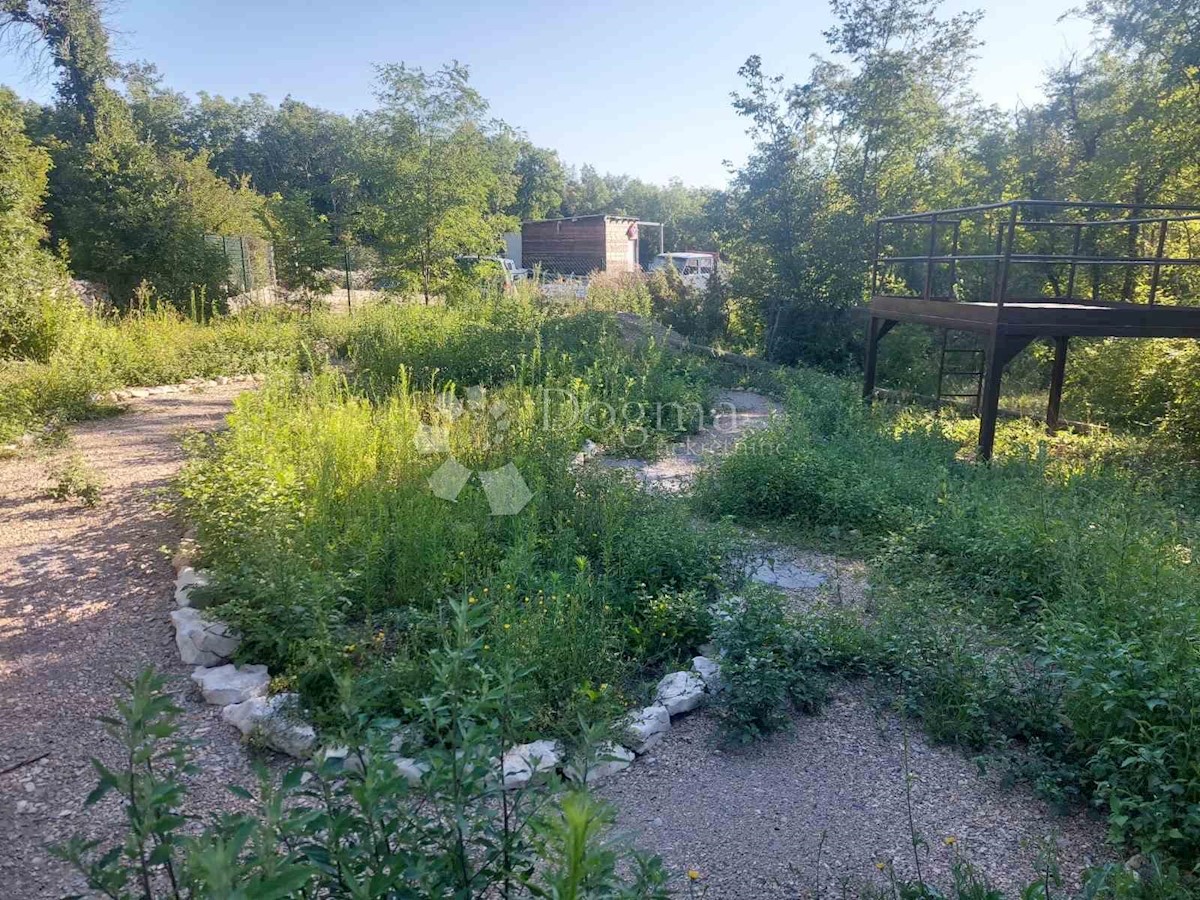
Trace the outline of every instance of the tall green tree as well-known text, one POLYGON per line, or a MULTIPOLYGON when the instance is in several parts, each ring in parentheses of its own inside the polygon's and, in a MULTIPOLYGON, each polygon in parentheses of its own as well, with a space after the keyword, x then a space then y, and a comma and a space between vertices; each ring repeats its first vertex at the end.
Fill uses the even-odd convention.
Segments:
POLYGON ((941 16, 939 0, 833 0, 834 26, 825 32, 830 54, 818 59, 808 81, 788 87, 781 77, 766 74, 759 57, 751 57, 740 71, 746 87, 734 97, 734 109, 746 119, 755 144, 749 161, 736 173, 727 195, 720 201, 722 234, 738 270, 734 289, 757 300, 765 329, 767 354, 784 361, 802 360, 841 368, 852 364, 858 354, 857 333, 848 311, 863 300, 871 224, 878 215, 959 201, 975 193, 978 173, 974 97, 963 89, 977 42, 974 35, 979 13, 941 16))
POLYGON ((194 291, 203 290, 213 302, 227 293, 228 267, 222 255, 204 244, 205 233, 234 234, 259 230, 257 211, 263 201, 246 185, 231 186, 209 169, 207 157, 155 142, 169 131, 179 103, 168 104, 151 70, 130 70, 133 106, 142 110, 146 118, 137 120, 129 102, 109 84, 121 71, 108 55, 108 38, 96 0, 5 0, 0 9, 1 27, 29 29, 45 43, 59 71, 58 103, 38 120, 38 137, 51 149, 53 165, 47 202, 52 237, 69 255, 74 272, 105 283, 118 304, 128 301, 143 280, 164 297, 185 306, 194 291))
POLYGON ((494 211, 498 190, 505 176, 490 141, 498 126, 483 119, 488 105, 470 84, 467 68, 455 62, 430 73, 400 63, 379 67, 379 110, 373 114, 367 187, 377 202, 362 213, 362 222, 390 261, 395 274, 429 300, 455 273, 455 255, 494 253, 501 231, 512 225, 512 218, 494 211))
POLYGON ((42 244, 46 234, 42 204, 46 193, 50 160, 49 153, 34 145, 25 132, 20 103, 11 91, 0 89, 0 359, 12 357, 44 360, 55 347, 60 329, 68 314, 66 309, 67 289, 65 268, 42 244))

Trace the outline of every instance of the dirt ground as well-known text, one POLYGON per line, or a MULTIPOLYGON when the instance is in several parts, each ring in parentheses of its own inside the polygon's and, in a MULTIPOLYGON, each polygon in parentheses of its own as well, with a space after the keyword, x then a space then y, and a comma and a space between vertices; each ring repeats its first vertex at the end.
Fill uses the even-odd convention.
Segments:
MULTIPOLYGON (((840 684, 830 704, 817 717, 795 717, 793 730, 756 747, 723 748, 713 713, 701 711, 675 721, 662 744, 600 791, 619 811, 618 823, 636 845, 661 855, 674 872, 698 871, 697 892, 721 900, 758 900, 843 895, 843 886, 883 881, 878 865, 893 866, 901 877, 916 876, 903 765, 907 735, 914 825, 919 838, 921 874, 946 886, 954 853, 961 853, 995 885, 1013 896, 1035 876, 1035 862, 1048 840, 1066 883, 1076 888, 1084 868, 1110 860, 1102 821, 1085 815, 1061 816, 1025 789, 1006 787, 956 750, 928 745, 916 723, 905 724, 880 703, 871 702, 865 685, 840 684)), ((709 455, 729 453, 742 437, 767 426, 780 409, 777 403, 750 391, 722 391, 716 404, 724 416, 659 461, 611 460, 609 466, 632 470, 649 491, 684 492, 709 455)), ((867 568, 860 562, 752 538, 758 553, 747 569, 752 578, 781 588, 797 610, 815 601, 856 608, 865 606, 867 568)))
POLYGON ((54 453, 0 461, 0 773, 0 829, 5 845, 0 854, 0 897, 10 900, 57 897, 83 887, 45 848, 80 830, 94 837, 109 835, 120 809, 107 800, 85 815, 81 804, 96 782, 88 760, 93 755, 117 764, 117 748, 93 717, 111 712, 114 698, 123 694, 120 682, 150 664, 171 676, 183 715, 184 735, 197 740, 197 760, 207 774, 195 786, 189 811, 199 813, 228 807, 227 782, 253 783, 252 772, 234 731, 220 723, 216 707, 206 706, 186 678, 191 669, 179 661, 168 616, 174 605, 171 554, 182 530, 159 503, 183 460, 178 438, 185 432, 219 428, 239 387, 227 386, 196 393, 162 395, 136 400, 125 415, 75 427, 70 446, 54 453), (75 454, 101 479, 100 504, 89 509, 77 500, 49 500, 52 467, 75 454))

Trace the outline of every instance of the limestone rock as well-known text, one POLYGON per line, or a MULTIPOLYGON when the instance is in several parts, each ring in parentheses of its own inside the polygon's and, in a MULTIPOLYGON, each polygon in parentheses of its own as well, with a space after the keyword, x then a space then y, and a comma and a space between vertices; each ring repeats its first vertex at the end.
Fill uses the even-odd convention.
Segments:
POLYGON ((255 736, 271 749, 298 758, 305 758, 311 750, 316 738, 314 729, 294 716, 290 709, 297 698, 295 694, 284 693, 267 698, 253 698, 245 702, 224 707, 221 714, 224 721, 238 728, 245 737, 255 736))
POLYGON ((660 742, 670 727, 670 715, 667 709, 660 705, 651 705, 639 711, 631 712, 624 721, 623 738, 626 747, 638 754, 645 753, 660 742))
POLYGON ((183 662, 195 666, 218 666, 228 662, 240 643, 240 638, 224 624, 207 619, 196 609, 185 607, 172 611, 171 616, 176 632, 176 641, 183 662))
POLYGON ((199 686, 206 701, 211 704, 221 706, 242 703, 254 698, 266 696, 270 679, 267 667, 263 665, 247 665, 239 667, 229 664, 210 668, 197 667, 190 677, 199 686))
POLYGON ((346 746, 327 747, 323 752, 322 757, 324 762, 335 762, 341 771, 362 774, 364 770, 363 758, 370 759, 368 751, 364 750, 361 757, 358 752, 352 752, 350 748, 346 746))
POLYGON ((585 773, 582 767, 577 764, 573 764, 567 768, 566 773, 570 779, 592 785, 630 767, 635 758, 633 751, 611 742, 599 746, 592 755, 585 773))
POLYGON ((706 656, 698 656, 693 659, 693 671, 699 675, 703 682, 706 689, 711 693, 717 693, 721 690, 720 664, 706 656))
POLYGON ((701 677, 694 672, 679 671, 667 675, 659 682, 654 700, 655 704, 665 707, 672 717, 679 714, 693 710, 701 704, 704 698, 705 685, 701 677))
POLYGON ((424 774, 430 770, 430 766, 426 763, 422 762, 406 757, 398 757, 394 759, 399 774, 403 776, 410 784, 415 785, 419 783, 424 774))
POLYGON ((194 600, 191 596, 192 589, 206 587, 209 583, 208 579, 204 572, 196 570, 190 566, 185 566, 178 572, 174 597, 179 607, 205 608, 209 603, 194 600))
POLYGON ((525 786, 530 782, 535 774, 547 771, 552 771, 558 767, 561 757, 559 745, 553 740, 539 740, 533 742, 514 746, 503 755, 502 766, 504 787, 509 790, 525 786))

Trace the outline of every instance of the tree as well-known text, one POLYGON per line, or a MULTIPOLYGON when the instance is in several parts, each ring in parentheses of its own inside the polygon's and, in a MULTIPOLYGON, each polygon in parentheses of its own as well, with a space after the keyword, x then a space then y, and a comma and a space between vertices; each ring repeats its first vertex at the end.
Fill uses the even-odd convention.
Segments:
POLYGON ((111 107, 112 92, 106 82, 117 74, 117 68, 109 56, 107 32, 103 24, 100 4, 95 0, 0 0, 0 31, 11 31, 19 26, 32 29, 34 36, 44 41, 59 72, 58 92, 61 104, 79 117, 74 126, 84 139, 95 136, 99 120, 111 107))
POLYGON ((8 89, 0 89, 0 359, 11 357, 45 360, 55 347, 64 318, 63 301, 67 295, 66 274, 61 262, 42 247, 46 234, 42 204, 46 192, 50 155, 34 145, 25 133, 19 103, 8 89))
POLYGON ((153 69, 138 66, 126 70, 132 92, 129 103, 108 84, 121 71, 108 56, 108 41, 96 0, 5 0, 0 9, 0 27, 29 26, 45 41, 60 72, 58 104, 40 118, 39 127, 43 141, 51 148, 53 164, 47 201, 52 239, 69 252, 72 267, 79 275, 106 283, 115 302, 126 303, 143 280, 163 296, 184 306, 193 291, 202 290, 214 302, 225 294, 228 271, 223 255, 205 245, 204 234, 257 233, 260 198, 244 183, 231 186, 209 169, 208 156, 157 143, 173 134, 184 105, 180 98, 162 90, 153 69))
POLYGON ((561 206, 566 185, 566 173, 555 151, 537 147, 526 141, 519 148, 514 172, 519 179, 515 201, 507 212, 522 220, 542 219, 558 213, 561 206))
POLYGON ((974 97, 961 89, 974 51, 977 12, 940 18, 938 0, 833 0, 836 24, 825 33, 833 58, 818 59, 808 82, 787 87, 781 77, 765 74, 759 57, 751 57, 740 71, 746 89, 734 97, 734 109, 746 119, 756 147, 721 201, 723 234, 737 268, 734 290, 756 298, 766 327, 767 354, 786 362, 800 359, 843 369, 857 356, 857 336, 847 311, 863 301, 871 222, 879 215, 959 201, 975 191, 974 97))
POLYGON ((305 196, 301 194, 285 197, 277 194, 269 199, 263 212, 264 221, 274 246, 276 266, 279 281, 286 290, 300 293, 304 300, 311 303, 312 296, 328 289, 330 282, 324 271, 339 263, 337 250, 332 241, 331 228, 326 216, 318 214, 305 196))
POLYGON ((365 226, 391 261, 395 274, 417 286, 427 301, 452 275, 455 255, 493 253, 501 232, 512 220, 491 210, 502 177, 490 141, 498 126, 482 119, 488 105, 470 85, 467 68, 454 62, 431 74, 402 64, 380 66, 379 110, 371 117, 372 136, 366 181, 375 203, 361 214, 365 226))

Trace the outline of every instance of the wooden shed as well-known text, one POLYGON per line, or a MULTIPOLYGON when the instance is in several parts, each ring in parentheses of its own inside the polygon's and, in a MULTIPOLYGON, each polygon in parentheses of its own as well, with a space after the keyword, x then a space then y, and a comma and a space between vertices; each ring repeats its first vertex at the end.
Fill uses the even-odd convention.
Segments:
POLYGON ((633 272, 638 270, 638 223, 637 218, 597 214, 577 217, 523 222, 521 230, 521 265, 526 268, 538 266, 548 272, 583 275, 596 271, 633 272))

